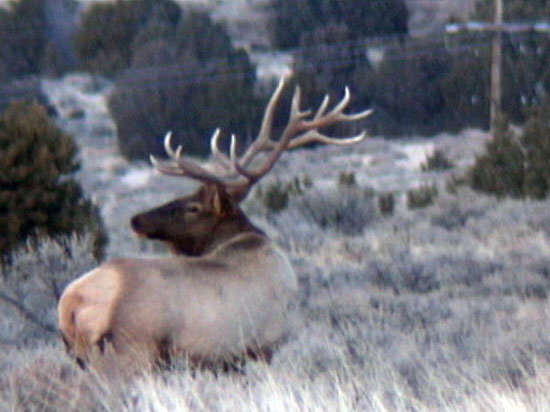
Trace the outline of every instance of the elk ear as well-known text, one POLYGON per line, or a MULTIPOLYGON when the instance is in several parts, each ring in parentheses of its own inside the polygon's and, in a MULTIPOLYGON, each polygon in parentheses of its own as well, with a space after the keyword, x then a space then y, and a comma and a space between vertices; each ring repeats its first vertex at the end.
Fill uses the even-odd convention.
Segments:
POLYGON ((225 191, 223 187, 219 185, 216 185, 216 189, 212 200, 212 204, 214 212, 218 217, 224 217, 228 215, 232 211, 233 207, 231 200, 229 196, 225 191))

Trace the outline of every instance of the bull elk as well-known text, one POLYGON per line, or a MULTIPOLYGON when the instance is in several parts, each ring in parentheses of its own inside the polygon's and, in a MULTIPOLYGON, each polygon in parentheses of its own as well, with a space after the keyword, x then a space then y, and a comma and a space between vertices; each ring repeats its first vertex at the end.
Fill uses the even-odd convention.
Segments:
POLYGON ((357 143, 367 136, 364 132, 355 137, 337 139, 322 134, 319 129, 337 123, 361 119, 369 115, 370 111, 353 114, 343 114, 351 98, 346 87, 344 98, 328 112, 329 100, 327 95, 314 115, 300 109, 300 89, 296 87, 292 100, 289 120, 279 139, 271 138, 274 112, 287 80, 282 77, 266 108, 258 136, 242 155, 237 155, 237 139, 232 135, 229 155, 219 149, 219 130, 212 135, 211 146, 214 162, 201 165, 183 156, 181 147, 172 149, 170 134, 164 139, 168 160, 150 159, 160 173, 191 178, 202 184, 195 193, 133 217, 130 223, 139 236, 165 241, 174 253, 168 257, 115 259, 107 262, 78 278, 68 285, 61 296, 58 308, 59 327, 68 350, 81 366, 87 363, 98 366, 108 359, 123 359, 129 355, 133 364, 151 364, 169 360, 170 356, 184 356, 195 364, 222 361, 236 356, 269 357, 270 350, 283 340, 288 332, 289 319, 297 290, 297 278, 285 254, 259 229, 252 224, 239 207, 252 186, 268 173, 285 150, 313 142, 345 145, 357 143))

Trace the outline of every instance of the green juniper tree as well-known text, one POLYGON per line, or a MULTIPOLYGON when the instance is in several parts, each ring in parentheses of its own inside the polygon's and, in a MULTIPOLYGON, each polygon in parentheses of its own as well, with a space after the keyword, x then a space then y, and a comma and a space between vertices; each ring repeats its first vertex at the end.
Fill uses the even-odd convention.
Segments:
POLYGON ((526 160, 525 183, 524 188, 526 196, 539 199, 544 198, 549 194, 550 190, 550 104, 543 104, 534 108, 529 111, 529 117, 522 137, 522 141, 525 152, 526 160))
POLYGON ((408 11, 404 0, 364 0, 360 1, 354 0, 296 0, 292 1, 280 0, 271 0, 272 16, 270 24, 272 42, 276 47, 287 49, 300 46, 302 36, 310 34, 324 27, 332 25, 342 25, 349 29, 349 39, 353 39, 371 36, 394 34, 406 34, 408 30, 408 11))
POLYGON ((501 117, 494 137, 487 144, 485 153, 477 158, 476 162, 469 171, 468 178, 470 186, 474 189, 501 197, 505 197, 542 199, 549 195, 550 186, 550 106, 542 104, 529 110, 528 120, 523 133, 514 133, 505 119, 501 117))
POLYGON ((518 198, 523 197, 524 190, 525 170, 524 166, 525 158, 520 141, 510 128, 508 120, 502 117, 498 121, 494 136, 487 144, 484 153, 476 159, 475 163, 469 171, 468 177, 470 186, 475 190, 492 194, 501 197, 511 197, 518 198))
POLYGON ((54 236, 89 230, 95 233, 95 254, 100 255, 105 239, 97 208, 84 197, 80 185, 70 176, 80 167, 76 160, 77 148, 71 136, 62 132, 48 117, 43 107, 35 103, 14 102, 0 116, 0 228, 0 257, 5 257, 21 243, 43 235, 54 236))

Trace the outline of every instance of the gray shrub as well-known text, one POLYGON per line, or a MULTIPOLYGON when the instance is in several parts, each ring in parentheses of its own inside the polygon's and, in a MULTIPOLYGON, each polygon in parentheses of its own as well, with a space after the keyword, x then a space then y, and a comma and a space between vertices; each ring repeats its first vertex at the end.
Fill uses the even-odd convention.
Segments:
POLYGON ((324 229, 331 229, 339 233, 349 235, 357 235, 376 218, 376 207, 373 190, 353 186, 340 186, 336 189, 328 190, 324 191, 315 189, 310 190, 300 197, 296 198, 294 206, 300 211, 302 218, 315 224, 324 229))
POLYGON ((97 264, 93 254, 93 237, 87 234, 82 237, 73 237, 54 240, 47 238, 41 238, 34 244, 30 243, 13 253, 10 258, 10 263, 1 267, 0 286, 0 310, 3 314, 0 318, 0 328, 2 332, 0 339, 0 343, 14 344, 29 343, 41 340, 47 340, 57 336, 57 327, 56 312, 57 302, 65 286, 73 279, 89 270, 97 264))

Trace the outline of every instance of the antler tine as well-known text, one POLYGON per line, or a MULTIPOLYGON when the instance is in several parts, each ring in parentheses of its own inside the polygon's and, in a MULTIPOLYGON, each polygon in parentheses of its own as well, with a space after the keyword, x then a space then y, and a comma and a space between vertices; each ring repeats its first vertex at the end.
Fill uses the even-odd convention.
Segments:
MULTIPOLYGON (((358 143, 365 139, 368 135, 365 131, 356 136, 345 138, 333 138, 320 133, 315 129, 307 131, 303 134, 292 139, 287 147, 290 149, 310 143, 314 142, 328 144, 344 146, 358 143)), ((341 114, 337 117, 339 121, 354 121, 366 118, 372 114, 374 110, 370 109, 354 114, 341 114)))
POLYGON ((290 75, 283 75, 278 84, 266 107, 257 139, 252 144, 246 151, 241 158, 240 163, 243 166, 248 165, 258 152, 260 152, 266 148, 272 147, 271 133, 273 125, 274 115, 275 109, 278 103, 288 79, 290 75))
POLYGON ((329 103, 329 96, 326 94, 323 100, 313 119, 308 121, 302 121, 302 127, 306 132, 296 137, 289 142, 288 149, 294 148, 308 143, 315 142, 338 145, 348 145, 357 143, 363 140, 368 135, 364 132, 354 137, 346 138, 333 138, 320 133, 316 129, 330 125, 336 122, 348 122, 360 120, 367 117, 374 112, 370 109, 358 113, 350 114, 343 113, 350 101, 350 92, 348 87, 345 87, 343 97, 333 109, 327 115, 325 113, 329 103))
POLYGON ((301 90, 298 85, 295 89, 291 103, 291 110, 289 122, 288 126, 293 125, 293 121, 297 121, 305 118, 311 114, 311 110, 302 111, 300 108, 301 100, 301 90))
POLYGON ((314 117, 314 119, 317 119, 323 116, 325 113, 328 107, 330 100, 330 98, 328 94, 326 94, 323 99, 323 100, 316 113, 314 117))
POLYGON ((344 109, 348 106, 350 99, 350 93, 348 87, 345 87, 344 96, 328 114, 323 114, 328 104, 328 99, 325 97, 316 115, 312 120, 303 122, 303 129, 312 129, 327 126, 338 121, 351 121, 350 115, 343 114, 344 109))
POLYGON ((237 163, 238 163, 237 152, 237 142, 236 135, 234 134, 231 135, 230 150, 230 157, 232 164, 237 163))
POLYGON ((160 161, 152 155, 150 155, 150 160, 157 171, 163 174, 178 176, 185 176, 197 180, 211 183, 224 184, 223 180, 219 177, 211 173, 203 167, 182 157, 183 152, 181 144, 174 152, 171 143, 172 133, 168 132, 165 136, 164 141, 164 147, 166 152, 170 159, 169 161, 160 161))
MULTIPOLYGON (((178 156, 181 157, 182 151, 180 145, 177 149, 175 153, 171 146, 171 142, 172 132, 168 131, 165 135, 163 142, 164 147, 165 151, 170 158, 173 159, 177 158, 178 156)), ((151 163, 160 173, 165 173, 161 171, 167 169, 167 163, 159 161, 156 157, 151 154, 150 153, 149 158, 151 163)))
POLYGON ((342 146, 350 145, 358 143, 364 140, 368 135, 366 131, 362 131, 359 135, 354 136, 345 138, 332 138, 320 133, 316 130, 311 130, 300 136, 299 136, 291 141, 288 146, 288 149, 292 149, 306 144, 315 142, 320 143, 342 146))
POLYGON ((210 145, 212 154, 215 160, 216 160, 226 169, 231 169, 232 163, 228 156, 219 149, 219 139, 221 135, 221 129, 217 128, 213 134, 211 138, 210 145))
POLYGON ((247 178, 250 186, 264 175, 270 170, 281 155, 287 148, 294 134, 302 128, 303 119, 311 114, 311 110, 303 111, 300 109, 301 95, 301 89, 297 86, 294 92, 291 103, 291 111, 288 123, 279 141, 275 142, 271 140, 267 141, 272 149, 267 158, 257 170, 251 171, 245 169, 245 164, 237 161, 236 156, 232 156, 233 166, 239 173, 247 178))
POLYGON ((254 176, 251 174, 241 165, 237 156, 236 143, 236 137, 234 134, 231 137, 230 152, 230 157, 232 165, 235 171, 246 178, 246 185, 250 186, 254 176))

